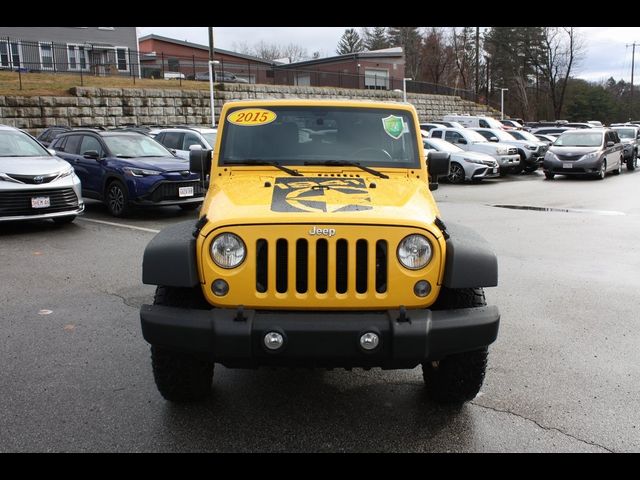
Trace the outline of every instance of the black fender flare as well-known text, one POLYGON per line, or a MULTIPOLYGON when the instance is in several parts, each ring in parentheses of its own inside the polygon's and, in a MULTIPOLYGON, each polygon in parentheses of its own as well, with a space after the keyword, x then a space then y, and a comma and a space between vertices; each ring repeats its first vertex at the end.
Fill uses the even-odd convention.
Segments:
POLYGON ((196 254, 196 239, 193 232, 198 228, 197 222, 189 220, 164 228, 150 242, 144 250, 142 269, 142 280, 144 284, 158 285, 178 287, 193 287, 199 284, 196 254))
POLYGON ((446 241, 446 248, 445 271, 443 282, 443 286, 450 288, 466 288, 489 287, 498 286, 498 266, 497 257, 487 240, 470 228, 459 224, 446 222, 446 232, 449 236, 446 241))

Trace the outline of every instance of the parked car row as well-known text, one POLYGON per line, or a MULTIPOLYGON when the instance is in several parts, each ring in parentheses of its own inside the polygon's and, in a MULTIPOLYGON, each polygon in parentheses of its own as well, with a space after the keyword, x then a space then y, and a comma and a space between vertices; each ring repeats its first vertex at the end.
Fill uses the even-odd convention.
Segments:
POLYGON ((521 172, 532 173, 542 166, 545 177, 550 180, 559 174, 572 176, 584 175, 602 179, 609 173, 619 174, 625 164, 628 170, 634 170, 637 166, 638 146, 640 142, 640 123, 616 124, 610 128, 603 127, 600 122, 577 123, 561 122, 539 127, 529 131, 517 120, 511 120, 500 122, 482 117, 459 115, 445 115, 442 121, 433 121, 421 124, 424 148, 428 150, 445 151, 451 153, 451 171, 448 178, 451 183, 478 182, 486 178, 521 172), (490 166, 492 161, 497 163, 497 172, 490 166))

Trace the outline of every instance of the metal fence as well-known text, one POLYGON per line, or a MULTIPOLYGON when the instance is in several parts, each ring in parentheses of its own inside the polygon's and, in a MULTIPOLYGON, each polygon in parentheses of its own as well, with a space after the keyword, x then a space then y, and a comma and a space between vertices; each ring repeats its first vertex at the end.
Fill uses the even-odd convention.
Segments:
MULTIPOLYGON (((108 77, 112 76, 129 77, 133 84, 141 78, 185 81, 209 81, 209 71, 208 56, 186 56, 158 54, 101 44, 87 43, 80 44, 25 41, 0 37, 0 71, 15 71, 22 90, 22 74, 27 72, 77 74, 80 85, 84 85, 84 79, 88 76, 108 77)), ((225 60, 221 56, 214 66, 214 82, 309 86, 382 90, 403 90, 403 79, 387 75, 349 73, 316 66, 298 68, 288 65, 277 65, 249 60, 225 60)), ((406 92, 411 93, 435 94, 459 96, 467 100, 477 101, 474 91, 419 81, 406 81, 406 92)))

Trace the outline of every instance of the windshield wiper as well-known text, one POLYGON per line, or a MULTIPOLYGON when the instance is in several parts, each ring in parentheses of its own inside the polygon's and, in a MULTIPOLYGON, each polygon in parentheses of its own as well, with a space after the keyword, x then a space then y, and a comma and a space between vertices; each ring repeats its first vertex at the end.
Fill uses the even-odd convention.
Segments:
POLYGON ((316 165, 339 166, 354 166, 359 168, 369 173, 388 180, 389 176, 383 173, 377 171, 368 167, 362 165, 358 162, 353 161, 337 160, 327 160, 325 161, 304 162, 304 165, 309 165, 311 166, 316 165))
POLYGON ((246 160, 231 162, 225 162, 221 165, 247 165, 251 166, 255 165, 259 166, 262 165, 266 165, 273 166, 293 176, 304 176, 299 172, 281 165, 277 162, 273 161, 260 160, 252 159, 244 159, 246 160))

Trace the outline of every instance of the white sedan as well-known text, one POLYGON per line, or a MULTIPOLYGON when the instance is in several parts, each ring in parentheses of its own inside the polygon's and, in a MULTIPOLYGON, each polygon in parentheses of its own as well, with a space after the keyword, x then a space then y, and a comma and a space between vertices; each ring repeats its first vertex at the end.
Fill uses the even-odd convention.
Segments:
POLYGON ((493 178, 499 176, 499 167, 498 163, 492 156, 482 153, 470 151, 466 151, 444 140, 436 138, 423 138, 423 144, 425 151, 433 150, 434 151, 450 153, 450 174, 447 178, 451 183, 456 184, 463 183, 464 181, 479 182, 485 178, 493 178))

